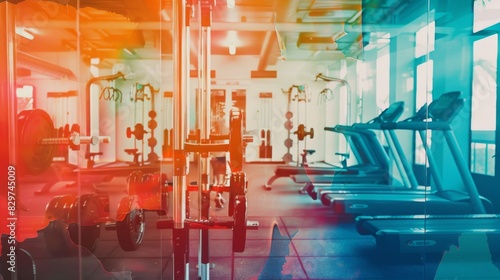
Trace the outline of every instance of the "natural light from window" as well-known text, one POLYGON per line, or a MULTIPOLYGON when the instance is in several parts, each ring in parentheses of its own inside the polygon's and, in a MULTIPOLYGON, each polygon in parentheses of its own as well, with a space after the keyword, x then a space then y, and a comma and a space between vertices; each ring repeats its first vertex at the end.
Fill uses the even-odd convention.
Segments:
POLYGON ((498 44, 498 35, 495 34, 474 42, 473 61, 473 88, 471 118, 471 171, 481 174, 494 175, 495 136, 496 124, 497 66, 498 44))
POLYGON ((435 36, 435 21, 431 22, 427 25, 423 27, 416 32, 416 38, 415 53, 415 58, 417 58, 427 54, 428 53, 432 52, 434 50, 435 36))
POLYGON ((500 22, 500 0, 474 0, 474 13, 473 32, 477 32, 484 29, 496 24, 500 22))

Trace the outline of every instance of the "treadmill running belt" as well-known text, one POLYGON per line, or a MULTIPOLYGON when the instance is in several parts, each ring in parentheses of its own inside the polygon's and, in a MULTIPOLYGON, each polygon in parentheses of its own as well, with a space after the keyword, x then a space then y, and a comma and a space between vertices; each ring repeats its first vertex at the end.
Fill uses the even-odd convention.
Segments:
POLYGON ((449 249, 451 245, 459 246, 459 237, 465 234, 469 235, 470 239, 482 240, 486 234, 487 235, 490 252, 500 252, 500 215, 454 215, 430 216, 425 218, 417 216, 407 216, 406 218, 398 216, 377 217, 361 216, 356 219, 356 228, 358 232, 363 235, 373 235, 376 239, 377 247, 385 252, 398 253, 441 253, 449 249))

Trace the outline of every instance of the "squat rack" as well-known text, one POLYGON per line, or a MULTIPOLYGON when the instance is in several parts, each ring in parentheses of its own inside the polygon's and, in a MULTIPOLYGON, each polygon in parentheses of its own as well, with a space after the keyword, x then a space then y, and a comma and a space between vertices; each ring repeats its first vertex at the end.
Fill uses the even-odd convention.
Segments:
POLYGON ((172 228, 173 264, 172 279, 189 279, 189 229, 200 229, 200 240, 198 270, 198 278, 206 280, 210 278, 209 249, 208 245, 209 241, 208 229, 233 229, 233 251, 241 252, 245 249, 246 229, 258 229, 258 221, 247 221, 246 216, 246 175, 241 171, 243 143, 251 141, 242 135, 241 115, 239 111, 231 113, 230 120, 231 126, 229 135, 210 135, 210 64, 211 26, 212 8, 215 4, 215 0, 198 0, 199 22, 199 45, 198 74, 200 87, 197 108, 197 122, 198 130, 195 136, 188 135, 187 121, 189 114, 189 90, 188 86, 189 68, 189 38, 190 20, 187 15, 193 14, 195 7, 194 0, 173 0, 173 71, 174 81, 172 104, 173 102, 173 177, 172 200, 173 208, 171 220, 161 220, 157 222, 157 228, 172 228), (208 154, 217 151, 229 151, 231 159, 240 158, 232 162, 232 171, 229 189, 225 186, 218 190, 230 192, 229 215, 234 219, 229 221, 212 221, 209 216, 211 187, 209 183, 210 168, 208 154), (187 177, 189 161, 187 156, 191 152, 200 154, 198 191, 199 197, 199 219, 193 219, 186 217, 189 212, 187 207, 188 195, 187 177), (211 144, 214 139, 229 139, 229 144, 211 144), (198 141, 194 144, 184 142, 189 139, 198 141))

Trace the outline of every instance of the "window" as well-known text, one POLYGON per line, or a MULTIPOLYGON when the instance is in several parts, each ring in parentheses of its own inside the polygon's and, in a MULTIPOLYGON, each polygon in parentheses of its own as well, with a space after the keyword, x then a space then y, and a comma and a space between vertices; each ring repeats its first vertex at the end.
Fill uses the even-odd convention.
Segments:
POLYGON ((500 8, 500 0, 474 0, 474 9, 473 14, 474 12, 473 32, 477 32, 496 24, 500 22, 500 18, 498 15, 500 8))
POLYGON ((435 34, 435 22, 433 21, 428 24, 417 31, 416 34, 415 43, 416 41, 415 50, 415 57, 417 58, 425 55, 428 53, 432 52, 434 50, 435 34))
POLYGON ((498 44, 498 35, 495 34, 479 40, 475 41, 473 47, 473 67, 471 124, 471 171, 475 173, 494 176, 495 163, 494 159, 495 151, 496 110, 497 66, 498 44))
MULTIPOLYGON (((416 78, 417 83, 416 88, 415 111, 417 111, 425 104, 430 104, 432 101, 432 93, 433 85, 432 81, 433 73, 433 60, 429 60, 425 62, 417 65, 416 78)), ((426 155, 425 148, 421 139, 419 135, 416 135, 415 140, 415 145, 416 149, 415 156, 415 164, 420 164, 424 165, 426 162, 426 155)), ((431 131, 427 131, 427 147, 430 148, 431 131)))
POLYGON ((33 109, 33 98, 34 90, 33 86, 25 85, 16 89, 17 103, 17 111, 18 113, 25 110, 33 109))
MULTIPOLYGON (((415 47, 416 69, 416 77, 415 84, 416 82, 415 113, 425 104, 429 104, 432 100, 432 92, 433 86, 432 82, 433 78, 433 62, 430 58, 430 54, 434 50, 435 36, 435 22, 433 21, 417 31, 415 35, 415 47)), ((419 135, 416 132, 414 136, 415 150, 414 160, 415 164, 426 165, 426 153, 425 148, 419 135)), ((431 132, 427 132, 427 147, 430 147, 431 132)))
MULTIPOLYGON (((377 55, 376 66, 376 79, 377 77, 376 86, 376 102, 379 113, 388 108, 390 104, 389 96, 390 90, 390 58, 389 45, 386 45, 378 51, 377 55)), ((384 146, 388 145, 385 138, 380 130, 378 137, 381 142, 384 146)))

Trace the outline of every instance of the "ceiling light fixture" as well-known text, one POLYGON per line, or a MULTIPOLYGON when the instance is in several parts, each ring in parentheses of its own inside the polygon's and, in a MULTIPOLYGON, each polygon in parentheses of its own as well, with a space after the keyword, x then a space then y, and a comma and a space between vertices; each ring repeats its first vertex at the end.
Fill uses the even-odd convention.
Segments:
POLYGON ((359 18, 362 14, 362 10, 357 11, 351 18, 349 18, 346 22, 349 24, 351 24, 358 20, 359 18))
POLYGON ((230 56, 231 55, 235 55, 236 53, 236 45, 232 42, 231 42, 228 47, 229 51, 230 56))
POLYGON ((29 40, 33 40, 34 38, 34 34, 33 34, 27 30, 23 27, 16 27, 15 29, 15 33, 20 36, 24 38, 29 40))
POLYGON ((161 15, 164 21, 171 21, 171 19, 166 10, 164 9, 161 10, 161 15))
POLYGON ((127 48, 123 48, 123 51, 130 55, 133 55, 131 56, 135 55, 135 52, 131 50, 130 50, 127 48))
POLYGON ((227 7, 230 8, 234 8, 235 6, 235 0, 227 0, 227 7))

